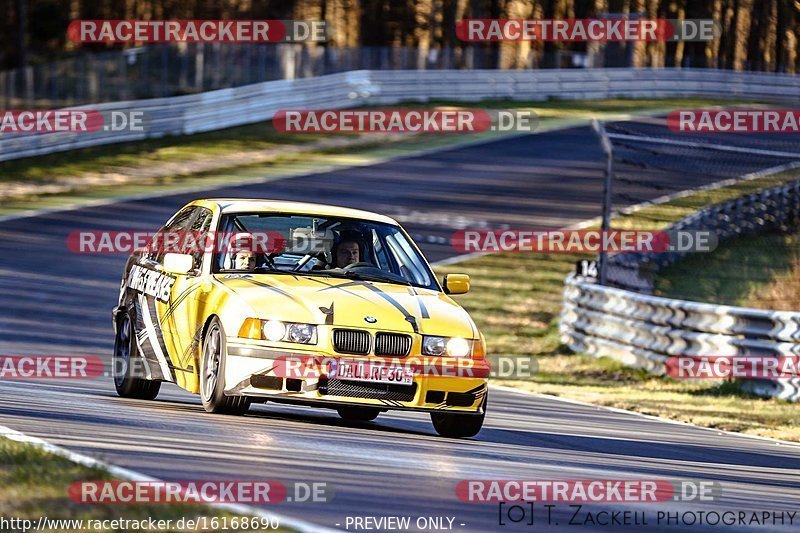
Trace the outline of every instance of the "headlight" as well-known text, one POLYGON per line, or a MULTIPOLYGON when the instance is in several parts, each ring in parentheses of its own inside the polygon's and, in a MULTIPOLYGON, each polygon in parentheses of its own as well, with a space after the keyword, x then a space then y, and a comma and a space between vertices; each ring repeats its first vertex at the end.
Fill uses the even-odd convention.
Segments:
POLYGON ((447 354, 453 357, 465 357, 471 354, 471 342, 459 337, 455 337, 450 339, 447 343, 447 354))
POLYGON ((290 324, 288 328, 287 340, 290 342, 308 344, 315 340, 315 334, 316 330, 315 326, 307 324, 290 324))
POLYGON ((423 339, 422 352, 424 355, 439 356, 443 356, 446 350, 447 338, 443 337, 424 336, 423 339))
POLYGON ((276 320, 267 320, 262 323, 262 333, 264 339, 274 342, 280 341, 305 344, 316 344, 316 326, 310 324, 292 323, 286 323, 276 320))
POLYGON ((423 336, 422 351, 423 355, 459 357, 466 357, 471 355, 472 347, 472 342, 459 337, 447 338, 449 337, 423 336))
POLYGON ((281 321, 275 320, 269 320, 264 322, 262 328, 264 336, 267 340, 274 341, 279 341, 283 339, 286 334, 286 326, 281 321))

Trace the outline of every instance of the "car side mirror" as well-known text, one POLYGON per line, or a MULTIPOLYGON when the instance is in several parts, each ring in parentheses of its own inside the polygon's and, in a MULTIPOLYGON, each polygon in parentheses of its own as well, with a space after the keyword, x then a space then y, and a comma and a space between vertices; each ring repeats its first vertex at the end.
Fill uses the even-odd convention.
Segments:
POLYGON ((443 279, 444 292, 447 294, 462 294, 467 293, 470 289, 470 279, 469 275, 463 274, 446 274, 443 279))
POLYGON ((192 256, 188 254, 168 253, 164 255, 163 264, 163 270, 168 273, 183 275, 186 275, 194 269, 194 260, 192 256))

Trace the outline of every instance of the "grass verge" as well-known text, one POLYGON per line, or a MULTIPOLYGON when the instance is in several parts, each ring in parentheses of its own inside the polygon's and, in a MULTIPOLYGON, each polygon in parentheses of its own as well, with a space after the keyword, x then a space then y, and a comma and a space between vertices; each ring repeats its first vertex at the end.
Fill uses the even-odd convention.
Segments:
MULTIPOLYGON (((52 525, 54 520, 83 520, 83 526, 61 522, 58 527, 47 528, 47 531, 71 532, 100 531, 153 531, 147 527, 147 519, 171 521, 171 527, 158 530, 168 532, 201 531, 197 529, 177 528, 180 519, 195 520, 199 517, 227 519, 229 524, 233 514, 206 506, 185 504, 177 505, 160 504, 112 505, 97 505, 76 503, 68 497, 68 489, 72 483, 82 481, 107 481, 113 479, 109 473, 102 469, 83 466, 29 444, 0 437, 0 516, 8 519, 12 517, 32 521, 35 525, 41 517, 47 517, 52 525), (94 527, 88 520, 111 521, 119 519, 141 522, 140 528, 129 522, 127 528, 115 527, 110 523, 106 529, 94 527)), ((262 531, 258 529, 239 529, 239 531, 262 531)), ((15 527, 6 531, 22 530, 15 527)), ((204 529, 211 532, 217 529, 204 529)), ((277 531, 290 531, 285 528, 277 531)))
POLYGON ((800 311, 800 234, 794 233, 786 235, 769 235, 737 239, 723 244, 706 258, 692 257, 661 270, 656 279, 656 291, 661 296, 756 308, 790 311, 800 311))
MULTIPOLYGON (((763 399, 738 390, 733 383, 720 380, 681 380, 649 375, 640 370, 628 368, 609 358, 598 359, 579 354, 573 355, 559 342, 557 321, 561 306, 564 277, 574 269, 575 260, 592 258, 576 254, 507 253, 488 255, 437 268, 437 274, 461 272, 472 276, 472 292, 456 298, 470 313, 488 340, 490 355, 536 356, 539 370, 527 379, 493 379, 494 383, 540 393, 555 395, 600 405, 621 408, 709 427, 800 442, 800 429, 796 404, 774 399, 763 399)), ((702 207, 798 178, 797 170, 749 181, 742 181, 727 187, 694 193, 667 203, 647 207, 616 219, 614 228, 660 229, 702 207)), ((703 256, 701 268, 717 273, 703 256)), ((737 263, 730 266, 731 271, 740 267, 737 263)))

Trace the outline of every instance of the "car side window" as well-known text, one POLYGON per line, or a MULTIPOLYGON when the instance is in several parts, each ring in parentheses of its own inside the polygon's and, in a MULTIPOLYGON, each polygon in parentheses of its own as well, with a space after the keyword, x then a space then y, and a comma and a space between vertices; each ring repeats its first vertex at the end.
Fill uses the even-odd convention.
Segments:
POLYGON ((213 213, 210 209, 202 208, 198 208, 198 213, 191 225, 190 231, 192 232, 193 240, 197 245, 192 254, 194 268, 201 268, 204 251, 201 244, 206 242, 206 237, 210 228, 213 213))
MULTIPOLYGON (((163 234, 174 232, 186 231, 188 229, 193 217, 199 208, 192 206, 181 211, 158 232, 161 236, 153 238, 162 244, 164 240, 163 234)), ((149 259, 160 264, 163 263, 165 252, 163 244, 153 252, 149 253, 149 259)))

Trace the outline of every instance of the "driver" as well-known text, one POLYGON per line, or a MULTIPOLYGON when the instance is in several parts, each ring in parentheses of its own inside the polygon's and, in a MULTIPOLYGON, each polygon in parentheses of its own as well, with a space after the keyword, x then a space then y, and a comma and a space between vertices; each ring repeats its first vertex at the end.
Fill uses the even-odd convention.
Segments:
POLYGON ((335 262, 337 268, 343 268, 349 265, 360 262, 360 246, 357 240, 353 239, 348 239, 340 242, 336 248, 335 262))
POLYGON ((236 252, 235 257, 235 270, 244 270, 250 272, 254 271, 256 264, 256 259, 255 254, 251 251, 247 251, 245 250, 236 252))
POLYGON ((256 265, 256 256, 253 250, 253 235, 249 233, 243 232, 233 235, 231 245, 234 255, 234 269, 239 270, 243 270, 249 272, 254 272, 256 265))

